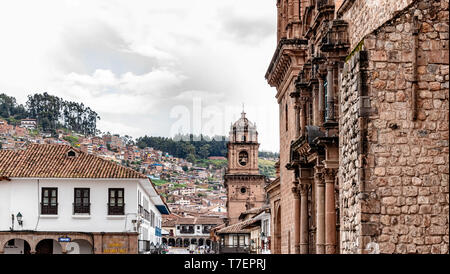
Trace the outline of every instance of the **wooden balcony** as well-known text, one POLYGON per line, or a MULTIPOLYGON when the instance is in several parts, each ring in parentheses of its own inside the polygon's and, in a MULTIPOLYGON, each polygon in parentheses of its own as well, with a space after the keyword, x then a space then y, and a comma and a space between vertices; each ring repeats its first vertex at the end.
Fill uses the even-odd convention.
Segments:
POLYGON ((250 252, 250 246, 236 246, 224 245, 220 245, 219 248, 219 253, 221 254, 225 254, 242 253, 249 254, 250 252))

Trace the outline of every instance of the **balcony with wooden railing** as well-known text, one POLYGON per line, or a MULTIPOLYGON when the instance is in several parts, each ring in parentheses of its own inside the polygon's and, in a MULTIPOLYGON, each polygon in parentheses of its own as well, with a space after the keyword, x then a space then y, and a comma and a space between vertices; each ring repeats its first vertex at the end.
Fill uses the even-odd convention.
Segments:
POLYGON ((73 203, 73 214, 90 214, 90 203, 73 203))
POLYGON ((221 254, 240 253, 250 253, 250 246, 248 245, 239 246, 233 245, 219 245, 219 253, 221 254))

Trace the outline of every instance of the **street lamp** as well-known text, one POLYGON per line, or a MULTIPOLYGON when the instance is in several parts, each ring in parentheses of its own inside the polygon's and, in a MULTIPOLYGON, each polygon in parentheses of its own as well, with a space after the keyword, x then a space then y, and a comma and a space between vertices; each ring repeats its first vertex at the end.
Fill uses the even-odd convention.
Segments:
POLYGON ((14 229, 14 217, 15 219, 14 214, 11 214, 11 222, 12 226, 10 228, 11 231, 15 230, 14 229))
POLYGON ((16 215, 17 219, 17 220, 20 226, 22 227, 23 226, 22 215, 20 212, 16 215))

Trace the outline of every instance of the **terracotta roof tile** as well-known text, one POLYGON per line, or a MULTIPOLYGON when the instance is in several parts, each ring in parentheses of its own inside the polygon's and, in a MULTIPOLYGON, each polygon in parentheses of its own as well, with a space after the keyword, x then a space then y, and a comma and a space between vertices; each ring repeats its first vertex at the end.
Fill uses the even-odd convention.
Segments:
POLYGON ((67 145, 53 144, 31 144, 24 150, 15 151, 5 150, 0 151, 0 177, 28 177, 51 178, 135 178, 148 179, 146 176, 136 171, 93 155, 85 153, 80 150, 67 145), (77 156, 67 156, 70 149, 75 152, 77 156))
POLYGON ((250 233, 250 230, 248 229, 242 229, 247 225, 252 223, 256 220, 254 219, 249 219, 244 221, 228 226, 223 228, 217 231, 216 234, 238 233, 250 233))

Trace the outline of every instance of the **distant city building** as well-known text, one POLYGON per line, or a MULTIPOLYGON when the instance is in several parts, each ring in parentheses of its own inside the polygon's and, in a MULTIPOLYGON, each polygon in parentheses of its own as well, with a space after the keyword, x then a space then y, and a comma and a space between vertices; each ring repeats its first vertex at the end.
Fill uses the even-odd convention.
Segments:
POLYGON ((35 129, 37 125, 37 123, 36 119, 22 119, 20 124, 20 128, 21 127, 29 129, 35 129))
POLYGON ((195 247, 204 246, 214 249, 213 244, 210 237, 211 229, 223 223, 223 219, 214 217, 173 217, 170 219, 165 219, 163 223, 163 229, 170 233, 163 238, 163 242, 169 246, 174 247, 189 247, 193 244, 195 247))

